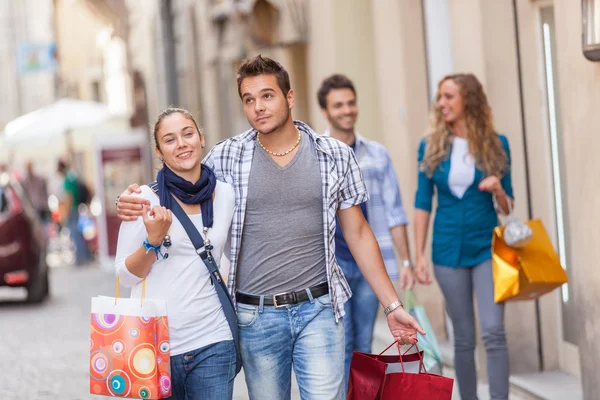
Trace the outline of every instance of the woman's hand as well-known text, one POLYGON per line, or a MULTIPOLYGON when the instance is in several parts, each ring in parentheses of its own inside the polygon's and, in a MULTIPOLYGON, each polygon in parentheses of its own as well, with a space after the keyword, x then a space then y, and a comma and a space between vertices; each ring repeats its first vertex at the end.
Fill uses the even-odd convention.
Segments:
POLYGON ((429 272, 429 268, 428 263, 425 258, 422 256, 417 258, 415 268, 415 274, 418 281, 422 284, 428 285, 432 283, 432 280, 429 272))
POLYGON ((167 234, 172 222, 172 212, 164 207, 154 205, 148 213, 148 207, 144 204, 142 207, 142 211, 143 221, 147 231, 149 244, 150 243, 157 246, 162 243, 166 234, 167 234))
POLYGON ((496 176, 489 176, 484 179, 479 183, 478 188, 481 191, 485 191, 497 196, 500 197, 504 195, 504 190, 502 186, 498 177, 496 176))

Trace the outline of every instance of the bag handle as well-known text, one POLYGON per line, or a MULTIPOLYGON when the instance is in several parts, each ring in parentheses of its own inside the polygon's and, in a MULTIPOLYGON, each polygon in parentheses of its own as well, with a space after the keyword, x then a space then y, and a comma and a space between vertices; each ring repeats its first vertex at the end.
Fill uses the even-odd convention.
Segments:
MULTIPOLYGON (((117 273, 116 280, 116 288, 115 305, 117 304, 117 300, 121 297, 120 294, 120 277, 117 273)), ((145 300, 146 290, 146 280, 145 277, 142 281, 142 294, 140 300, 140 307, 144 306, 143 305, 143 300, 145 300)))
POLYGON ((421 352, 418 347, 417 343, 412 344, 403 354, 401 350, 401 344, 397 341, 395 341, 385 349, 377 355, 379 356, 383 355, 386 351, 390 349, 392 346, 397 345, 399 355, 399 359, 402 369, 402 373, 405 373, 404 364, 402 357, 406 355, 414 346, 417 350, 417 354, 420 360, 420 365, 419 372, 422 368, 425 374, 428 374, 427 370, 426 370, 421 352))
POLYGON ((513 208, 511 199, 507 196, 507 202, 509 211, 507 215, 502 208, 498 203, 498 202, 497 198, 495 194, 493 194, 492 197, 494 209, 495 209, 497 214, 504 218, 507 218, 512 216, 514 211, 513 208))

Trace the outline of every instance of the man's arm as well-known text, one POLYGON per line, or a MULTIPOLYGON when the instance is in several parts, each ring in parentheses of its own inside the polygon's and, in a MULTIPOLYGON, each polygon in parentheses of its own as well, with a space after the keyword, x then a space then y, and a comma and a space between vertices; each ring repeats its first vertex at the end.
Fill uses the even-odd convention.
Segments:
POLYGON ((393 241, 395 247, 402 260, 411 260, 410 247, 409 248, 407 229, 407 225, 399 225, 390 229, 390 231, 393 241))
POLYGON ((382 160, 384 160, 385 165, 383 169, 381 187, 383 192, 382 197, 385 209, 385 213, 386 219, 394 245, 401 259, 400 276, 400 284, 402 289, 411 288, 414 284, 414 278, 411 266, 412 261, 411 257, 407 231, 408 219, 404 209, 399 185, 392 161, 386 149, 382 147, 382 160), (407 266, 406 267, 406 263, 411 263, 407 266))
POLYGON ((413 267, 404 265, 405 260, 411 262, 411 257, 407 231, 407 225, 399 225, 390 229, 391 236, 396 249, 402 261, 402 265, 400 267, 400 283, 402 289, 411 288, 414 286, 414 278, 412 268, 413 267))
MULTIPOLYGON (((116 206, 117 206, 117 217, 123 221, 131 221, 135 220, 140 216, 142 216, 142 207, 144 204, 149 207, 151 204, 140 196, 133 196, 133 194, 140 194, 141 192, 139 185, 135 183, 129 186, 118 198, 116 206)), ((214 170, 218 180, 224 180, 220 168, 223 162, 222 153, 225 151, 221 148, 225 145, 225 140, 216 145, 210 150, 202 161, 203 164, 214 170), (220 160, 220 164, 216 163, 220 160)))
MULTIPOLYGON (((373 233, 358 205, 337 211, 344 236, 351 252, 365 278, 374 291, 380 302, 385 308, 400 300, 388 275, 382 258, 379 246, 373 233)), ((387 321, 393 336, 402 343, 415 343, 417 330, 421 335, 425 333, 415 319, 406 312, 402 307, 398 307, 387 316, 387 321)))

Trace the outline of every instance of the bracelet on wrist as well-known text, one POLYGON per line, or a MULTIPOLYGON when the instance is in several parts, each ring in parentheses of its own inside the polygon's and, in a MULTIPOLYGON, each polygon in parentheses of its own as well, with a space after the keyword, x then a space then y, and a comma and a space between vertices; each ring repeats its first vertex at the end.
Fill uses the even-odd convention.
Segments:
POLYGON ((396 309, 403 306, 402 302, 399 299, 388 306, 384 309, 384 313, 386 317, 392 312, 396 309))
POLYGON ((412 269, 413 271, 414 269, 414 265, 412 261, 413 260, 408 259, 404 259, 402 263, 403 267, 412 269))
POLYGON ((146 250, 146 254, 147 254, 151 251, 155 252, 156 257, 157 261, 159 258, 159 254, 161 255, 164 260, 165 256, 162 253, 160 249, 161 249, 162 243, 158 244, 160 245, 155 245, 151 244, 147 238, 143 243, 142 246, 146 250))

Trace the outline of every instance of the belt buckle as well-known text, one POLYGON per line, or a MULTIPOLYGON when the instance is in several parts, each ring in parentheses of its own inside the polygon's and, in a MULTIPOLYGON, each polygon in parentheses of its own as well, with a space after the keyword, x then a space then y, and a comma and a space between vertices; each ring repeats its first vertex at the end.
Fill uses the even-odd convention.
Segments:
POLYGON ((282 292, 284 293, 279 293, 272 296, 273 303, 275 308, 278 308, 286 306, 284 305, 279 305, 277 302, 276 297, 281 295, 285 295, 289 293, 285 292, 282 292))

